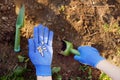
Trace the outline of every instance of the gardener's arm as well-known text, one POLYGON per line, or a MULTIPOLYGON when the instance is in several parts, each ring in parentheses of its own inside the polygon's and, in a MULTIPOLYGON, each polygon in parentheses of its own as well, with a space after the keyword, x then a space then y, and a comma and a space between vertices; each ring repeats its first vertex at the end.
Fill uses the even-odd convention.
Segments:
POLYGON ((42 76, 37 76, 37 80, 52 80, 52 77, 50 76, 44 76, 46 77, 42 76))
POLYGON ((108 75, 114 80, 120 80, 120 68, 117 67, 113 65, 106 60, 103 60, 99 62, 96 66, 97 68, 103 71, 108 75))
POLYGON ((34 28, 34 37, 28 40, 29 46, 29 57, 34 66, 36 70, 36 72, 37 80, 52 80, 52 79, 51 75, 52 77, 51 66, 52 62, 53 50, 52 46, 53 36, 53 32, 48 29, 49 28, 42 26, 44 25, 39 25, 39 26, 34 28))
POLYGON ((89 46, 82 46, 78 48, 79 53, 80 51, 80 56, 75 55, 74 58, 76 60, 80 62, 81 63, 89 65, 99 69, 103 71, 113 79, 111 80, 120 80, 120 68, 117 67, 111 64, 107 61, 101 56, 100 55, 97 49, 94 48, 89 46))

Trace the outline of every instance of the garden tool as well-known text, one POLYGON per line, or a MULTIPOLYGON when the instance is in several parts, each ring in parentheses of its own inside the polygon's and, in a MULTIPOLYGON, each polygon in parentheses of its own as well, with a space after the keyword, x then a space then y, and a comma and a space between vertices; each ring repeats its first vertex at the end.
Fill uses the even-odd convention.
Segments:
POLYGON ((73 49, 73 44, 72 43, 65 40, 63 40, 63 44, 65 48, 61 53, 61 54, 65 56, 69 56, 71 54, 80 55, 80 53, 75 49, 73 49))
POLYGON ((20 10, 17 18, 16 24, 16 28, 15 39, 14 50, 15 52, 19 52, 20 50, 20 30, 22 26, 23 28, 24 24, 25 10, 24 5, 23 5, 20 10))

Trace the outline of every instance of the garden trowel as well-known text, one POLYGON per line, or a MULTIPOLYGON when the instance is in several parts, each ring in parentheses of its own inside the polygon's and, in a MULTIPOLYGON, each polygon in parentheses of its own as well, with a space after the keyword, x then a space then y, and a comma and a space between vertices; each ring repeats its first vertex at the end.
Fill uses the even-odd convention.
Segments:
POLYGON ((63 44, 65 48, 66 49, 62 49, 64 50, 60 53, 65 56, 69 56, 71 54, 80 55, 80 53, 75 49, 73 49, 73 44, 70 42, 63 40, 63 44))
POLYGON ((25 26, 24 25, 24 21, 25 13, 25 9, 24 5, 23 5, 20 10, 17 18, 16 24, 16 28, 15 39, 14 50, 15 52, 19 52, 20 50, 20 31, 21 27, 25 26))

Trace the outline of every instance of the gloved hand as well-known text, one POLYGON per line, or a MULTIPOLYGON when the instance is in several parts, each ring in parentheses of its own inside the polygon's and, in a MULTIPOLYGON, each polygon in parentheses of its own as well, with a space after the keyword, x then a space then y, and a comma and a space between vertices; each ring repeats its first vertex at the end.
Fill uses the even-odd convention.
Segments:
POLYGON ((81 63, 95 67, 96 67, 97 64, 102 60, 103 60, 105 59, 101 56, 100 55, 97 49, 94 48, 89 46, 82 46, 78 48, 79 53, 80 51, 80 56, 75 55, 74 58, 76 60, 80 62, 81 63))
POLYGON ((39 76, 51 76, 51 67, 53 52, 52 44, 53 40, 53 33, 51 30, 50 32, 48 28, 43 26, 44 25, 39 25, 39 26, 34 28, 34 37, 28 40, 29 46, 29 56, 31 61, 34 65, 36 69, 36 75, 39 76))

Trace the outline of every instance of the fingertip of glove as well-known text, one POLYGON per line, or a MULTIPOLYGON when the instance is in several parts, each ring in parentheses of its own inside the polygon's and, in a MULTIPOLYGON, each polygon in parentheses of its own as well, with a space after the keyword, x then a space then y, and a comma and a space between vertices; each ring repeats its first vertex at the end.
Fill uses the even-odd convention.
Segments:
POLYGON ((39 24, 38 27, 43 27, 43 25, 41 24, 39 24))
POLYGON ((38 27, 34 27, 34 32, 37 31, 38 27))
POLYGON ((53 38, 54 32, 52 31, 51 30, 49 36, 52 36, 53 38))
POLYGON ((79 51, 82 46, 79 46, 78 49, 79 51))
POLYGON ((53 35, 54 35, 54 32, 52 31, 49 32, 53 35))
POLYGON ((45 26, 44 29, 45 31, 49 31, 48 27, 45 26))
POLYGON ((79 45, 78 50, 85 48, 94 48, 90 46, 80 46, 79 45))
POLYGON ((80 56, 76 55, 74 57, 75 60, 79 60, 80 56))

